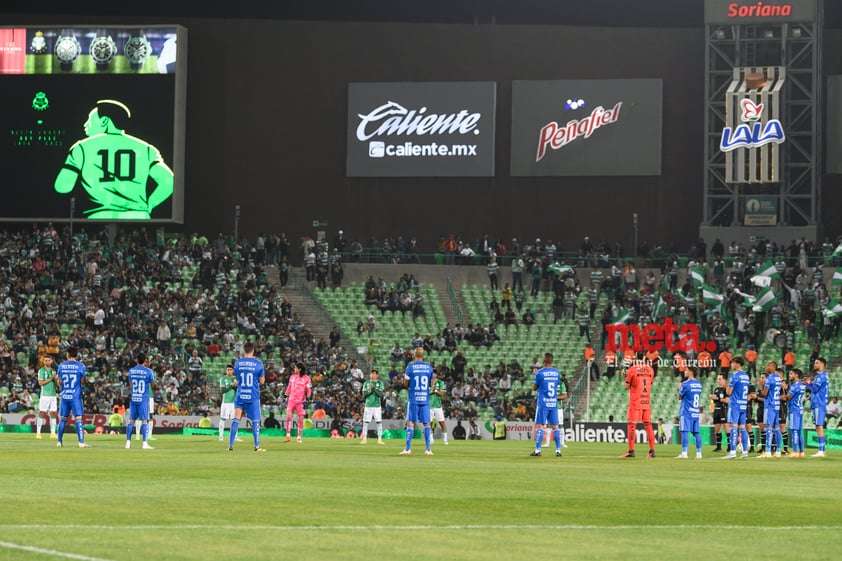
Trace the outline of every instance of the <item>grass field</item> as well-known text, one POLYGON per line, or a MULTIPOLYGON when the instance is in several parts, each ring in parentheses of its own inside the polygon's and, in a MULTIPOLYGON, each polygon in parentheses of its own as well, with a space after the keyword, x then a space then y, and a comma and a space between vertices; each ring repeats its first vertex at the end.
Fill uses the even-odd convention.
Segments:
POLYGON ((122 436, 89 436, 92 449, 78 449, 71 433, 60 450, 51 439, 35 440, 32 434, 0 434, 0 497, 4 498, 0 523, 0 560, 90 560, 372 559, 588 559, 836 559, 842 542, 842 453, 831 451, 828 458, 724 461, 707 452, 704 460, 675 460, 677 446, 658 446, 656 459, 620 459, 625 445, 571 443, 563 457, 529 458, 530 442, 457 441, 446 448, 437 441, 433 457, 424 457, 422 443, 415 440, 413 457, 398 456, 403 443, 394 439, 383 445, 313 438, 299 445, 264 438, 265 455, 252 453, 249 433, 233 453, 214 438, 159 435, 154 451, 125 450, 122 436))

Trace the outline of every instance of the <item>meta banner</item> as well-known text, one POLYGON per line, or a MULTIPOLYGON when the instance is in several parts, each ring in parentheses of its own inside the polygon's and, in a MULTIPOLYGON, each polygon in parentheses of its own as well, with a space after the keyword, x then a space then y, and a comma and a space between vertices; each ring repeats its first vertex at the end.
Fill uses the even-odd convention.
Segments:
POLYGON ((516 176, 656 176, 661 174, 662 84, 661 79, 632 79, 628 80, 586 80, 514 81, 512 95, 511 175, 516 176))
POLYGON ((395 82, 391 83, 349 83, 346 175, 353 177, 478 176, 494 176, 494 141, 496 82, 395 82))
POLYGON ((816 0, 705 0, 705 22, 709 24, 738 24, 788 22, 812 22, 816 20, 816 0))

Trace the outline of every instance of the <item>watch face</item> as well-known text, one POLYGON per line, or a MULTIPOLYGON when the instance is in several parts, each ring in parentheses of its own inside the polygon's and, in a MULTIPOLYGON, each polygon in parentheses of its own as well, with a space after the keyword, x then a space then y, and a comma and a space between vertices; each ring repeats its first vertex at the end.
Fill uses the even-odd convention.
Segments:
POLYGON ((102 64, 110 62, 116 52, 116 45, 111 37, 97 37, 92 42, 90 48, 90 54, 95 63, 102 64))
POLYGON ((81 47, 76 37, 64 36, 57 39, 54 52, 58 60, 65 63, 72 63, 77 59, 81 51, 81 47))
POLYGON ((124 52, 126 57, 131 63, 138 64, 142 63, 151 53, 151 46, 148 40, 144 37, 130 37, 126 43, 124 52))

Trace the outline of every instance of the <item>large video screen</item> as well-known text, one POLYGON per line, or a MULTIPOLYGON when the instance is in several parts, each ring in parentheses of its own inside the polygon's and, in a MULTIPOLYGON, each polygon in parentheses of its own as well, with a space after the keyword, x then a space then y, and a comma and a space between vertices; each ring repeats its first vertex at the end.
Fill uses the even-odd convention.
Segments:
POLYGON ((25 27, 0 29, 0 42, 5 50, 0 55, 0 163, 7 202, 0 211, 0 221, 80 220, 84 221, 183 222, 184 115, 186 30, 176 26, 153 28, 57 28, 25 27))

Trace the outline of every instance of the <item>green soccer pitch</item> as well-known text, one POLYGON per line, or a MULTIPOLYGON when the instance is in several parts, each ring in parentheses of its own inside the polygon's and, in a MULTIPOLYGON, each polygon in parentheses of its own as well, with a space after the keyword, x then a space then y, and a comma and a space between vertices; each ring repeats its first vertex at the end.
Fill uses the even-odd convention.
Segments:
POLYGON ((609 560, 834 559, 842 542, 842 452, 829 451, 829 458, 722 460, 705 449, 704 460, 675 460, 677 445, 658 446, 655 459, 645 459, 646 446, 639 446, 637 459, 620 459, 625 445, 571 443, 562 456, 529 457, 530 441, 456 441, 445 447, 437 440, 432 458, 424 456, 422 441, 413 441, 413 456, 398 456, 404 442, 392 439, 380 447, 372 438, 365 447, 356 440, 309 439, 300 444, 265 437, 266 453, 253 453, 250 433, 246 430, 233 453, 214 437, 159 435, 152 450, 125 449, 123 436, 88 436, 91 449, 79 449, 71 432, 65 439, 65 448, 57 449, 52 439, 35 440, 32 434, 0 433, 0 497, 4 498, 0 520, 0 560, 175 560, 284 559, 367 560, 604 559, 609 560))

